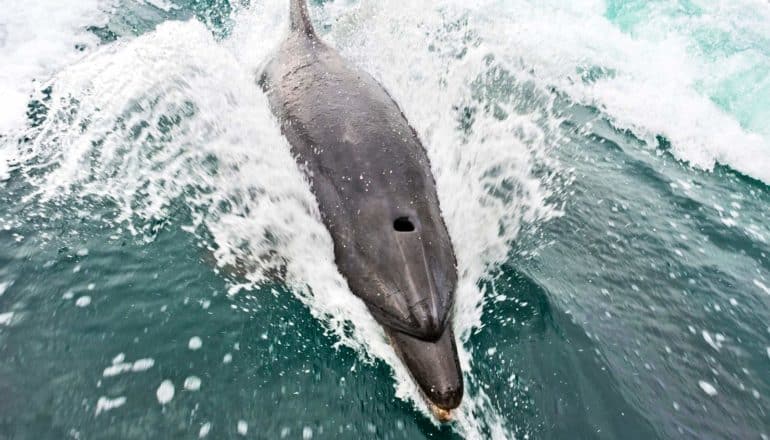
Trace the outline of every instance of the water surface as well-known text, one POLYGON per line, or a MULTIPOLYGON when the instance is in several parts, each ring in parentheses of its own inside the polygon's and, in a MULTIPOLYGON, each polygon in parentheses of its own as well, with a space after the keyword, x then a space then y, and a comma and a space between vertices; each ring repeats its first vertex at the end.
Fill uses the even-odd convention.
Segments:
POLYGON ((770 4, 757 1, 486 1, 472 4, 451 0, 429 5, 345 0, 311 3, 311 14, 322 38, 388 88, 423 139, 436 177, 442 209, 457 253, 460 277, 454 321, 467 383, 466 397, 452 425, 434 424, 412 381, 361 302, 352 296, 334 264, 330 238, 320 222, 317 207, 254 78, 285 33, 288 11, 286 1, 75 0, 0 6, 0 89, 5 97, 0 114, 0 438, 384 438, 767 438, 770 433, 770 218, 770 134, 764 122, 770 114, 770 4))

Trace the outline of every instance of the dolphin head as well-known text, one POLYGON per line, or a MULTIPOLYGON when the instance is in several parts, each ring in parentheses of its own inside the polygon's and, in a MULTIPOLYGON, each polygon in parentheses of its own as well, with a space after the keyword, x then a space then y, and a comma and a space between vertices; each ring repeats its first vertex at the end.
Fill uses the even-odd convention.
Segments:
POLYGON ((337 259, 340 268, 354 294, 363 299, 376 319, 385 326, 422 340, 434 342, 441 338, 450 320, 457 280, 456 264, 451 242, 439 213, 431 213, 429 204, 412 203, 405 206, 393 206, 392 198, 369 199, 367 209, 362 209, 355 220, 347 247, 337 259))
POLYGON ((463 381, 451 324, 451 314, 457 281, 456 261, 451 243, 436 202, 421 200, 404 200, 391 196, 381 198, 369 197, 353 218, 345 232, 334 234, 337 262, 352 291, 365 302, 375 318, 385 329, 392 343, 439 419, 447 419, 450 410, 458 406, 463 394, 463 381))

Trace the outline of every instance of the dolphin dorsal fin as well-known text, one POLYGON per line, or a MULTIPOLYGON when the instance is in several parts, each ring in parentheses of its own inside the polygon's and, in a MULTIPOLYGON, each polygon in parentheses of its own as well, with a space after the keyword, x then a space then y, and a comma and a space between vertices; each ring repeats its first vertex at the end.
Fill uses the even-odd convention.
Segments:
POLYGON ((307 7, 306 0, 291 0, 290 13, 290 27, 293 32, 298 32, 307 37, 313 39, 317 38, 311 21, 309 15, 307 7))

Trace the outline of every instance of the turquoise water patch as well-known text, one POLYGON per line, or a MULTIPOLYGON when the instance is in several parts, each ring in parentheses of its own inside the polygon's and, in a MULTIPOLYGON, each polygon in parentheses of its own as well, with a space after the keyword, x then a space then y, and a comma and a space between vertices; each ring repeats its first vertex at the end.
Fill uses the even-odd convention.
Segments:
POLYGON ((687 1, 607 1, 606 17, 623 31, 638 39, 650 41, 663 45, 668 41, 684 44, 688 52, 694 59, 697 68, 695 87, 698 92, 708 97, 724 111, 736 118, 743 128, 769 138, 767 103, 770 98, 770 32, 766 26, 770 11, 755 2, 687 1))

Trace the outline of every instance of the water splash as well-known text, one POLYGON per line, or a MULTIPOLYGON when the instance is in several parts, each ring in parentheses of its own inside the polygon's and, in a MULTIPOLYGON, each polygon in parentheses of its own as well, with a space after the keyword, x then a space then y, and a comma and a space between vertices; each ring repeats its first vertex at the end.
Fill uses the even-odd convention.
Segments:
POLYGON ((765 123, 756 123, 766 112, 770 55, 761 43, 769 38, 766 24, 770 9, 767 3, 748 0, 729 2, 715 0, 692 2, 628 2, 585 0, 573 2, 520 0, 508 2, 489 0, 468 6, 487 45, 503 49, 511 59, 520 59, 535 76, 539 84, 553 86, 575 102, 596 108, 617 128, 628 130, 654 148, 662 147, 696 168, 711 170, 718 163, 765 182, 770 182, 769 161, 770 144, 765 123))
POLYGON ((40 1, 19 6, 3 5, 3 13, 0 19, 0 63, 4 66, 0 74, 0 95, 4 97, 0 107, 0 134, 11 130, 24 123, 24 112, 30 95, 36 87, 35 79, 45 79, 59 69, 82 57, 84 52, 95 46, 98 41, 95 35, 84 30, 87 26, 104 24, 109 1, 91 0, 62 2, 40 1), (29 26, 44 17, 46 26, 29 26))

